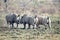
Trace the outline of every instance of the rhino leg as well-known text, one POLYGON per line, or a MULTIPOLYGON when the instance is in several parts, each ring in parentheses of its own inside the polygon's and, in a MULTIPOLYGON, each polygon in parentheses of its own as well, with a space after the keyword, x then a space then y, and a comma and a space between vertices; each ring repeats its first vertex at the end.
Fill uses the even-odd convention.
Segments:
POLYGON ((18 28, 18 23, 17 26, 18 28))
POLYGON ((14 28, 14 23, 10 23, 12 24, 12 28, 14 28))
POLYGON ((33 28, 34 30, 34 25, 33 28))
POLYGON ((34 29, 36 25, 34 23, 33 28, 34 29))
POLYGON ((12 24, 12 29, 14 26, 12 22, 12 24))
POLYGON ((47 24, 49 29, 51 29, 51 24, 47 24))
POLYGON ((40 27, 39 26, 39 24, 36 24, 36 28, 40 27))
POLYGON ((45 28, 46 30, 48 26, 47 24, 44 24, 45 28))
POLYGON ((27 25, 29 26, 28 29, 30 29, 30 24, 27 25))
POLYGON ((23 24, 24 26, 23 30, 24 28, 25 30, 26 25, 27 24, 23 24))

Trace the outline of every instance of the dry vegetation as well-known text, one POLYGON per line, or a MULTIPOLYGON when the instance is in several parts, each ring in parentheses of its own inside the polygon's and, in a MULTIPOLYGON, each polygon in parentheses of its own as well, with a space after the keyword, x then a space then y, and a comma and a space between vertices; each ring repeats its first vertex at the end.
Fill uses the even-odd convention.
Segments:
POLYGON ((32 0, 26 0, 28 1, 24 0, 26 1, 22 0, 16 0, 18 1, 14 0, 9 0, 7 3, 7 9, 6 7, 6 3, 5 5, 4 1, 1 0, 0 3, 0 40, 60 40, 60 6, 59 2, 55 0, 56 2, 51 1, 53 0, 45 0, 47 1, 41 0, 40 1, 38 0, 39 1, 34 0, 30 1, 32 0), (6 23, 5 16, 9 13, 16 13, 21 15, 25 13, 27 14, 31 14, 32 15, 37 14, 42 15, 40 14, 49 15, 52 21, 52 26, 50 30, 49 29, 45 30, 44 27, 44 26, 40 28, 36 29, 23 29, 19 28, 22 27, 22 25, 18 26, 20 27, 18 28, 12 29, 7 26, 6 27, 6 23))
POLYGON ((6 23, 4 23, 5 17, 3 14, 0 14, 1 15, 0 20, 1 20, 0 23, 0 40, 60 40, 60 22, 59 25, 57 21, 60 21, 60 16, 54 16, 56 15, 52 16, 51 15, 52 25, 51 30, 47 29, 48 30, 43 29, 45 28, 43 27, 36 29, 23 29, 19 28, 21 27, 21 25, 17 28, 12 29, 7 26, 6 28, 4 24, 6 23))
POLYGON ((5 28, 0 28, 0 40, 60 40, 60 34, 43 34, 38 32, 36 29, 23 30, 23 29, 9 29, 9 28, 7 28, 5 29, 5 28), (1 29, 4 29, 1 31, 1 29), (6 30, 7 29, 7 30, 6 30))

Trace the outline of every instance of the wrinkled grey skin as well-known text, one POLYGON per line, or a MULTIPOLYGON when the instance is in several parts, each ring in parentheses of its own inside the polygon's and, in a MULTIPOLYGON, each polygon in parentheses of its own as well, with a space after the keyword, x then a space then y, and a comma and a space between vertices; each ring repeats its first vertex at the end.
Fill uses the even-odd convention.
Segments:
POLYGON ((26 15, 23 15, 20 20, 20 23, 24 25, 24 30, 26 26, 27 23, 29 27, 28 28, 29 30, 31 25, 32 25, 34 29, 34 18, 26 15))
POLYGON ((17 16, 14 14, 8 14, 6 17, 7 25, 9 22, 11 26, 12 24, 12 29, 14 27, 14 23, 16 23, 18 28, 19 20, 17 20, 17 16))
POLYGON ((35 23, 37 28, 39 25, 44 25, 46 29, 48 25, 49 29, 51 26, 51 19, 48 17, 42 18, 44 17, 34 17, 38 19, 37 23, 36 21, 35 23))

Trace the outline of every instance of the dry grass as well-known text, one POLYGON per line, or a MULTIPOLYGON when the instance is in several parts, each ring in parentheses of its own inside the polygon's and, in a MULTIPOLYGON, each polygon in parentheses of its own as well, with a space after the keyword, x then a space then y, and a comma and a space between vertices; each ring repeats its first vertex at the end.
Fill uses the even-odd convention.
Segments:
POLYGON ((38 30, 34 29, 23 29, 25 30, 21 29, 15 29, 3 28, 1 26, 0 31, 0 40, 60 40, 60 34, 43 34, 36 31, 38 30))
MULTIPOLYGON (((22 29, 18 28, 14 29, 11 29, 7 27, 2 26, 4 23, 5 17, 2 13, 0 19, 1 20, 0 23, 0 40, 60 40, 60 24, 57 23, 58 19, 60 22, 60 16, 54 16, 56 15, 52 16, 51 15, 52 25, 51 30, 47 29, 49 30, 45 30, 42 26, 42 28, 34 29, 22 29)), ((5 15, 6 15, 6 14, 5 13, 5 15)), ((20 26, 19 25, 19 27, 20 27, 20 26)))

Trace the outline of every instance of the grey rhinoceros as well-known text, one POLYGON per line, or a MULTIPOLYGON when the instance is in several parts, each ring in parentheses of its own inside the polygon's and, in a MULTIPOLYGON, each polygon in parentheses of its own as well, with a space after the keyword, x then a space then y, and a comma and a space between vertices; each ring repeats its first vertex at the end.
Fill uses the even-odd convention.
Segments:
POLYGON ((18 24, 17 25, 18 28, 19 20, 17 20, 17 16, 14 14, 9 14, 7 15, 6 16, 7 25, 9 22, 11 26, 12 24, 12 29, 14 27, 14 23, 18 24))
POLYGON ((28 16, 25 14, 21 17, 20 22, 20 23, 24 25, 24 30, 26 26, 27 23, 29 27, 28 28, 29 30, 31 25, 32 25, 34 29, 34 17, 30 16, 28 16))

